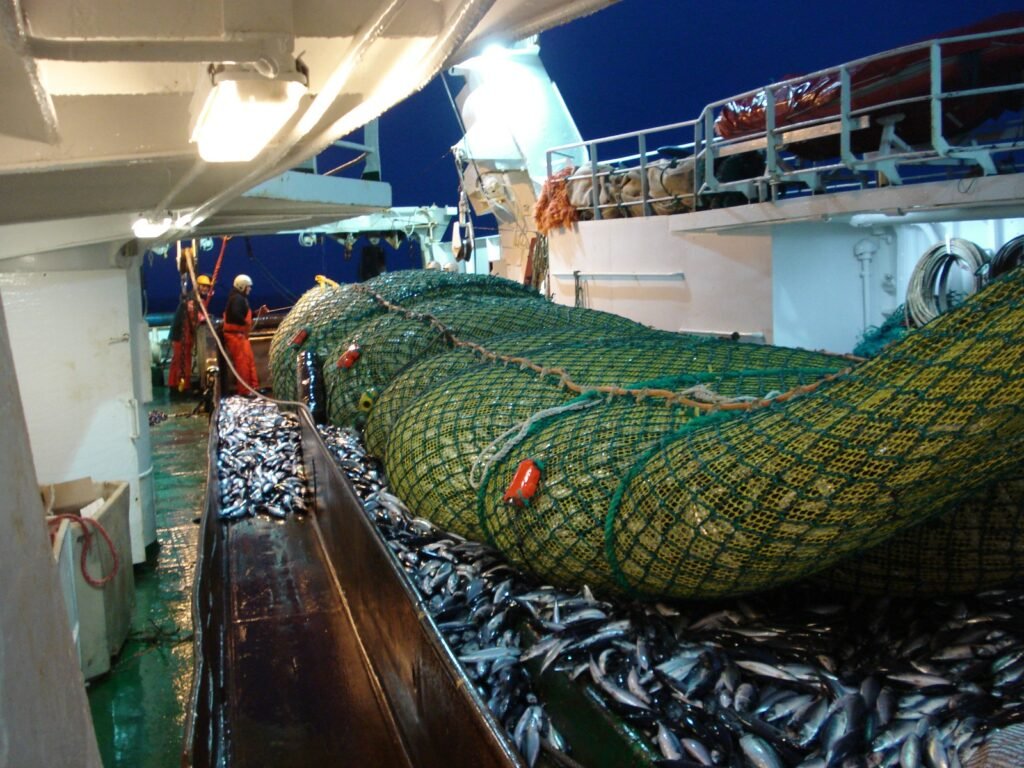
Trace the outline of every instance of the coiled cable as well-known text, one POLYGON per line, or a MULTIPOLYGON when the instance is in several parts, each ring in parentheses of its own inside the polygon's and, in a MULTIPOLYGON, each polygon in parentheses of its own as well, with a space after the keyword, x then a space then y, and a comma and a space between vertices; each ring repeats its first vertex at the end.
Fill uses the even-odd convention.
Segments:
POLYGON ((924 253, 916 264, 908 282, 906 304, 908 322, 920 327, 951 308, 950 293, 948 289, 949 276, 954 265, 962 268, 972 277, 973 285, 969 293, 973 293, 980 289, 987 257, 984 251, 970 240, 951 238, 935 244, 924 253))
POLYGON ((993 279, 1024 263, 1024 235, 1020 235, 1005 243, 996 253, 989 265, 988 278, 993 279))

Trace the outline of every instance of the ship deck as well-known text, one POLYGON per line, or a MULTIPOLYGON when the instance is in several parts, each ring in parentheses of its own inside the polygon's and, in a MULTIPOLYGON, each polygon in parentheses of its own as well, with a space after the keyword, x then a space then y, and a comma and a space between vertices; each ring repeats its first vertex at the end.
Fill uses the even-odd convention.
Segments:
POLYGON ((166 413, 169 418, 151 429, 156 504, 157 542, 147 550, 147 562, 135 566, 135 603, 129 637, 108 674, 90 682, 88 695, 101 756, 105 768, 162 768, 179 765, 193 663, 191 596, 197 550, 198 528, 192 521, 201 511, 206 484, 208 419, 204 412, 192 417, 195 401, 171 401, 167 388, 155 388, 149 411, 166 413))

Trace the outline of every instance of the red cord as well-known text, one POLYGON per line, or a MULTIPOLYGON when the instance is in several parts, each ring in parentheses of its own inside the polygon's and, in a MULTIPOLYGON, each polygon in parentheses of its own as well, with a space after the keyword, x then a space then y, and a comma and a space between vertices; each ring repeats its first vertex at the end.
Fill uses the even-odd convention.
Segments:
POLYGON ((82 527, 84 543, 82 549, 80 566, 84 578, 89 585, 97 588, 101 588, 111 581, 117 574, 119 566, 119 557, 111 539, 101 524, 95 519, 72 514, 63 513, 48 516, 47 521, 51 526, 59 524, 60 520, 65 519, 78 524, 82 527), (113 561, 112 571, 100 579, 95 579, 88 573, 86 565, 88 554, 91 548, 92 540, 91 534, 86 523, 93 525, 99 532, 109 547, 113 561))
POLYGON ((222 238, 222 244, 211 279, 211 285, 208 293, 204 300, 204 304, 207 308, 214 292, 217 279, 219 273, 226 248, 227 243, 231 236, 226 236, 222 238))

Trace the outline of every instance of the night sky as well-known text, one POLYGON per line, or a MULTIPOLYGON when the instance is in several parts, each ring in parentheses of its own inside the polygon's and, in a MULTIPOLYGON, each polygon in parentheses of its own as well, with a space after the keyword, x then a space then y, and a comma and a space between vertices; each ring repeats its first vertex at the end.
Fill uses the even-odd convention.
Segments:
MULTIPOLYGON (((1024 10, 1021 0, 978 0, 971 2, 944 0, 819 0, 716 0, 707 3, 688 0, 622 0, 606 9, 540 35, 541 58, 586 140, 696 118, 704 105, 787 77, 820 69, 942 34, 1004 12, 1024 10)), ((383 116, 381 123, 383 177, 392 184, 394 205, 454 204, 459 186, 449 148, 459 140, 460 132, 440 77, 383 116)), ((461 77, 447 77, 450 89, 456 95, 464 83, 461 77)))
MULTIPOLYGON (((977 0, 973 3, 944 0, 860 0, 853 2, 790 0, 721 0, 699 3, 688 0, 622 0, 611 7, 540 35, 541 57, 586 140, 696 118, 706 104, 780 80, 946 33, 1000 13, 1023 10, 1020 0, 977 0)), ((384 115, 380 121, 382 178, 392 185, 394 206, 455 205, 459 182, 449 148, 460 140, 460 130, 441 77, 446 77, 453 95, 463 87, 462 78, 443 75, 384 115)), ((253 305, 283 306, 312 286, 312 275, 320 273, 342 282, 356 279, 358 254, 347 260, 340 245, 328 239, 311 248, 300 248, 294 235, 231 240, 212 308, 219 313, 234 274, 247 271, 254 278, 253 305)), ((149 256, 143 270, 146 311, 151 314, 172 312, 177 303, 177 274, 172 260, 149 256)), ((389 271, 417 264, 418 255, 405 246, 396 251, 385 249, 389 271)), ((200 271, 211 271, 216 252, 200 254, 200 271)), ((320 164, 326 169, 334 164, 329 154, 320 164)), ((479 231, 494 225, 486 216, 479 231)))

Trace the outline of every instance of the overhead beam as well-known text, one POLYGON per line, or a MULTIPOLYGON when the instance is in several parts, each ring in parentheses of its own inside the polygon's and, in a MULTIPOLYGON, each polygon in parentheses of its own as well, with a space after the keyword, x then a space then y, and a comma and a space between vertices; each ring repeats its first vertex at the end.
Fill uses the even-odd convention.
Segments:
MULTIPOLYGON (((266 36, 253 37, 196 39, 163 39, 159 40, 130 38, 111 40, 72 40, 32 37, 27 40, 31 55, 39 59, 46 59, 85 62, 188 62, 217 61, 254 61, 279 49, 282 44, 266 36)), ((286 40, 286 48, 291 48, 291 38, 278 36, 278 40, 286 40)))
POLYGON ((19 0, 0 0, 0 80, 3 84, 4 98, 4 109, 0 111, 0 133, 32 141, 53 144, 59 140, 57 120, 51 99, 40 79, 36 64, 28 50, 19 0))
MULTIPOLYGON (((0 165, 5 173, 103 165, 161 158, 196 157, 195 148, 188 143, 187 129, 189 94, 164 94, 91 96, 62 96, 55 99, 61 119, 62 135, 60 143, 52 146, 0 135, 0 165)), ((8 116, 0 111, 0 121, 8 116)))

